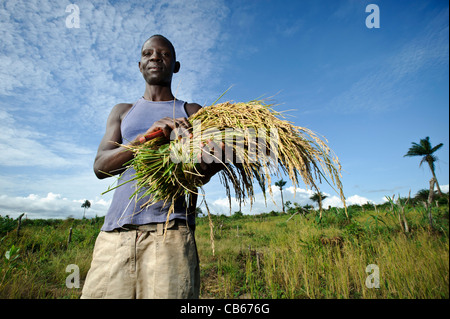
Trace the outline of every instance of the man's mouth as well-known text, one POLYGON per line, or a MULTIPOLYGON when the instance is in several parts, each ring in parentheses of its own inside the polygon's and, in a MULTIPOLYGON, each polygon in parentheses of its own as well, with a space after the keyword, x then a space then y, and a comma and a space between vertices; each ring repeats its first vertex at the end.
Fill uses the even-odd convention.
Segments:
POLYGON ((150 66, 149 65, 148 70, 153 71, 161 71, 163 68, 160 66, 150 66))

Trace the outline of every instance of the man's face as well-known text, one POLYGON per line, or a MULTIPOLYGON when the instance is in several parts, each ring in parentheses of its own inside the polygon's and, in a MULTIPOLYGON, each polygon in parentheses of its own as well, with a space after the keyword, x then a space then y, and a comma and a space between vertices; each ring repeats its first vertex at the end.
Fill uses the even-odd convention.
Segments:
POLYGON ((153 85, 170 86, 173 74, 179 71, 179 63, 175 61, 173 52, 169 44, 165 39, 156 36, 148 40, 143 46, 141 54, 141 59, 139 63, 140 70, 144 78, 148 84, 153 85))

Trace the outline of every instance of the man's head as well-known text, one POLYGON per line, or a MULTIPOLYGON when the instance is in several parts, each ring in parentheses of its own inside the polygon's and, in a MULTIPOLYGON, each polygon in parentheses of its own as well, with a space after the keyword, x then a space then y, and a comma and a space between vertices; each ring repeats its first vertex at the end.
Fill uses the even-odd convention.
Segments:
POLYGON ((153 85, 170 86, 173 73, 177 73, 180 68, 180 63, 176 59, 176 55, 174 47, 168 39, 161 35, 154 35, 147 39, 144 43, 141 50, 141 59, 139 63, 139 68, 144 78, 148 84, 153 85))

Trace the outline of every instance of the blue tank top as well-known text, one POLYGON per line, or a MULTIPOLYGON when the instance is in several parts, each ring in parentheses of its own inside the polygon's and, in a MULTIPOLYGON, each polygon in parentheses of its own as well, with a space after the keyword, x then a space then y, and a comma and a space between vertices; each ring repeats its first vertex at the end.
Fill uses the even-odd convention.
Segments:
MULTIPOLYGON (((148 196, 138 200, 139 194, 132 196, 136 188, 136 181, 131 181, 115 189, 111 205, 105 217, 104 223, 102 227, 102 231, 110 231, 128 224, 137 225, 166 222, 170 202, 164 206, 162 201, 154 204, 145 208, 140 207, 148 200, 148 196)), ((131 108, 122 120, 121 125, 122 143, 126 144, 134 140, 138 135, 146 132, 154 122, 165 117, 175 118, 188 117, 184 107, 186 103, 179 100, 163 102, 153 102, 140 98, 131 108)), ((180 197, 175 203, 174 211, 170 216, 170 220, 177 218, 187 220, 191 225, 195 224, 195 214, 187 214, 187 205, 184 197, 180 197)), ((120 177, 117 183, 120 184, 133 178, 135 171, 133 168, 128 168, 120 177)))

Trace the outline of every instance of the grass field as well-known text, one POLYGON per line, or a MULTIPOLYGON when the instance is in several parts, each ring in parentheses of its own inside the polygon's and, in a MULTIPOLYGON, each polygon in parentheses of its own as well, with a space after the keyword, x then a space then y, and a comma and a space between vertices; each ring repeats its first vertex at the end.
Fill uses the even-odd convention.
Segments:
MULTIPOLYGON (((230 216, 213 216, 215 243, 215 256, 211 248, 209 223, 207 217, 198 217, 196 234, 201 270, 201 298, 344 298, 348 299, 369 298, 395 298, 399 299, 422 298, 449 298, 449 215, 447 206, 432 209, 434 228, 429 227, 426 209, 419 207, 403 207, 410 232, 406 232, 400 226, 396 208, 387 206, 373 210, 354 206, 349 208, 350 219, 346 218, 344 212, 335 208, 323 211, 323 218, 319 221, 317 212, 293 215, 274 212, 252 216, 237 212, 230 216), (371 287, 375 282, 374 277, 379 277, 379 288, 371 287)), ((6 217, 0 217, 0 298, 79 298, 84 280, 89 269, 95 240, 104 218, 53 220, 24 220, 18 237, 16 230, 18 222, 6 217), (77 265, 80 272, 80 288, 66 288, 66 279, 72 272, 66 272, 67 265, 77 265), (70 229, 73 228, 71 242, 67 243, 70 229)))

